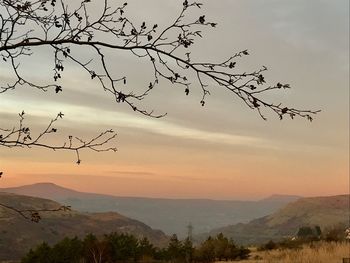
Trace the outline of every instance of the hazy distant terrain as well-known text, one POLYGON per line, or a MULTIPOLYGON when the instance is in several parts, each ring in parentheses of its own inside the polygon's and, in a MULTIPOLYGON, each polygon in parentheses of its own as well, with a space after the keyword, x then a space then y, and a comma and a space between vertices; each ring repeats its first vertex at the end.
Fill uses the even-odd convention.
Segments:
MULTIPOLYGON (((349 195, 339 195, 335 196, 302 198, 288 204, 273 214, 253 220, 246 224, 241 223, 211 230, 209 234, 214 235, 221 232, 242 244, 257 243, 265 242, 269 240, 277 240, 283 237, 295 235, 300 226, 306 226, 319 225, 323 229, 340 224, 349 226, 350 210, 349 195)), ((204 235, 198 238, 203 238, 206 236, 204 235)))
POLYGON ((74 209, 79 211, 98 212, 114 211, 143 222, 156 229, 160 229, 168 234, 176 233, 181 237, 185 237, 187 233, 187 226, 191 222, 194 227, 194 233, 200 233, 207 232, 215 228, 243 222, 247 222, 253 219, 271 214, 286 204, 299 198, 298 196, 282 196, 277 195, 258 201, 229 201, 198 199, 167 199, 145 198, 122 197, 80 192, 61 187, 50 183, 43 183, 26 186, 0 189, 0 191, 46 198, 54 200, 66 205, 71 205, 74 209))
MULTIPOLYGON (((132 234, 138 237, 146 237, 155 244, 161 245, 167 242, 168 238, 162 231, 153 229, 141 222, 126 217, 114 212, 106 213, 83 213, 74 211, 68 212, 53 212, 41 213, 42 219, 39 223, 34 223, 21 217, 18 213, 4 208, 0 207, 0 260, 9 259, 17 259, 34 246, 44 241, 52 244, 57 242, 67 236, 72 237, 77 236, 82 237, 90 233, 101 235, 113 232, 123 232, 132 234)), ((18 209, 54 209, 60 207, 60 204, 50 200, 39 198, 6 193, 0 193, 0 203, 15 207, 18 209)))
MULTIPOLYGON (((59 212, 41 213, 43 220, 36 224, 22 218, 18 213, 0 207, 0 259, 17 259, 30 248, 43 241, 53 244, 67 236, 72 237, 76 235, 82 237, 89 233, 100 235, 112 232, 127 232, 139 237, 146 237, 157 245, 166 244, 169 239, 161 230, 155 230, 141 222, 124 216, 115 212, 91 213, 74 211, 70 212, 59 212)), ((252 220, 248 223, 233 224, 223 227, 219 227, 204 234, 194 236, 196 241, 204 240, 208 235, 216 235, 221 232, 228 237, 232 237, 235 242, 242 244, 256 244, 295 235, 299 227, 309 225, 318 225, 323 229, 329 226, 340 224, 348 225, 350 213, 349 208, 350 195, 339 195, 337 196, 323 197, 301 198, 286 205, 270 215, 252 220)), ((32 194, 27 191, 40 187, 37 193, 41 195, 46 194, 56 198, 63 192, 74 195, 71 200, 79 200, 87 207, 88 201, 93 202, 91 208, 99 204, 109 204, 126 209, 129 204, 129 210, 135 209, 134 214, 147 215, 154 220, 158 217, 165 221, 157 221, 174 228, 173 222, 179 225, 181 217, 185 215, 189 216, 194 215, 199 216, 209 215, 213 218, 210 223, 215 224, 215 214, 220 218, 216 222, 222 222, 225 215, 218 212, 236 208, 234 212, 241 211, 246 212, 251 211, 260 204, 264 205, 275 202, 275 205, 290 201, 293 197, 276 196, 259 202, 248 202, 201 200, 177 200, 113 197, 100 195, 81 193, 58 187, 51 184, 41 184, 37 185, 14 189, 11 191, 27 190, 26 194, 32 194), (159 211, 157 205, 161 206, 163 213, 159 211), (175 216, 172 222, 169 217, 175 216), (194 207, 198 210, 190 212, 194 207), (244 209, 244 204, 249 207, 244 209), (142 210, 141 204, 145 205, 142 210), (199 209, 202 204, 202 210, 199 209)), ((57 202, 40 198, 0 192, 0 202, 21 209, 52 209, 61 206, 57 202)), ((207 223, 204 217, 201 222, 207 223)))

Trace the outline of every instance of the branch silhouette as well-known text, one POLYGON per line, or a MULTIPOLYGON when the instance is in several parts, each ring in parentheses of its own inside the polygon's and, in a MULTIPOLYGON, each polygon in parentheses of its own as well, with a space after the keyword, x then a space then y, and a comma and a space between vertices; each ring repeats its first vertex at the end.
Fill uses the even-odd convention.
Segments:
POLYGON ((196 62, 191 60, 191 54, 188 50, 195 40, 202 37, 201 27, 216 27, 216 23, 207 21, 205 14, 188 22, 188 11, 194 8, 201 8, 202 4, 197 2, 184 1, 181 12, 172 24, 159 32, 157 23, 149 27, 144 21, 141 26, 137 26, 125 15, 127 3, 116 7, 109 4, 108 0, 104 0, 100 14, 95 18, 91 18, 89 6, 94 4, 90 1, 84 0, 75 8, 70 8, 65 0, 37 1, 1 0, 2 12, 1 18, 2 22, 0 46, 0 54, 4 62, 11 63, 14 74, 17 79, 14 83, 1 86, 0 92, 5 92, 20 85, 27 85, 45 91, 53 88, 56 93, 63 92, 63 86, 56 83, 63 77, 64 64, 70 62, 76 64, 88 73, 92 79, 97 78, 104 90, 111 93, 117 103, 126 103, 135 111, 145 115, 158 118, 166 114, 156 114, 151 110, 144 109, 138 102, 145 98, 158 84, 160 78, 184 87, 185 94, 189 95, 191 89, 199 86, 202 91, 202 98, 199 103, 204 107, 206 98, 210 93, 210 88, 223 88, 240 98, 248 107, 257 111, 264 120, 263 109, 271 110, 282 119, 286 114, 293 118, 297 116, 306 118, 311 121, 313 115, 319 111, 302 110, 267 101, 260 95, 273 90, 289 89, 290 85, 278 83, 266 87, 263 73, 268 69, 264 67, 252 72, 241 72, 237 68, 237 58, 250 55, 246 49, 236 53, 221 62, 196 62), (140 93, 123 91, 121 86, 127 83, 126 76, 115 77, 113 73, 108 66, 110 62, 106 54, 106 49, 113 50, 128 51, 141 59, 147 59, 154 70, 154 80, 147 85, 144 91, 140 93), (19 60, 24 56, 30 56, 33 52, 32 47, 50 46, 54 53, 54 68, 53 83, 45 85, 39 85, 23 77, 19 71, 19 60), (80 46, 89 50, 92 57, 97 56, 102 67, 99 71, 92 64, 92 58, 85 62, 71 51, 71 46, 80 46), (195 75, 195 79, 188 77, 191 73, 195 75), (27 25, 34 25, 30 30, 27 25))
POLYGON ((1 203, 0 202, 0 207, 10 210, 17 213, 18 214, 23 218, 27 220, 29 220, 36 223, 40 222, 40 221, 42 218, 40 214, 40 213, 47 212, 69 211, 71 211, 71 207, 69 206, 60 206, 54 209, 19 209, 15 207, 1 203))
POLYGON ((23 111, 17 115, 19 115, 19 121, 17 126, 10 129, 4 129, 0 128, 1 133, 0 136, 0 146, 11 148, 16 147, 38 147, 51 149, 55 151, 58 150, 75 151, 77 159, 77 164, 81 164, 80 154, 80 150, 85 149, 89 149, 96 152, 117 151, 117 147, 105 147, 109 142, 116 138, 117 134, 112 130, 107 130, 88 140, 84 140, 78 137, 68 136, 68 140, 61 145, 51 145, 43 141, 49 134, 58 132, 58 129, 54 126, 56 122, 63 118, 64 114, 62 112, 58 113, 56 117, 50 121, 46 128, 41 131, 37 136, 32 135, 31 127, 26 126, 24 122, 25 118, 25 112, 23 111))
MULTIPOLYGON (((190 48, 199 39, 203 37, 203 28, 215 28, 218 24, 208 20, 205 15, 193 18, 190 12, 202 8, 202 3, 184 0, 179 14, 170 25, 146 24, 137 25, 127 15, 127 3, 117 5, 115 1, 98 1, 84 0, 80 1, 54 0, 0 0, 0 64, 9 67, 12 72, 12 81, 0 80, 0 93, 10 92, 20 86, 26 86, 46 92, 60 93, 66 91, 62 82, 67 64, 73 64, 79 67, 91 81, 97 81, 104 91, 109 93, 115 102, 127 104, 133 111, 149 117, 158 118, 164 117, 167 113, 157 113, 142 103, 143 99, 151 94, 158 87, 161 80, 183 88, 185 96, 189 96, 194 89, 199 89, 202 94, 198 105, 205 106, 207 97, 213 89, 223 89, 237 98, 245 105, 256 112, 266 121, 265 112, 270 111, 282 120, 286 116, 304 118, 311 121, 318 110, 304 110, 266 100, 263 96, 270 92, 287 90, 291 88, 289 84, 278 83, 270 85, 266 84, 264 74, 268 69, 264 66, 254 71, 246 72, 240 69, 240 59, 250 55, 248 49, 235 52, 222 61, 217 62, 205 61, 196 61, 192 58, 190 48), (126 91, 127 77, 111 69, 111 60, 108 56, 109 52, 126 52, 140 60, 146 60, 153 71, 152 81, 144 85, 142 91, 126 91), (21 62, 35 53, 37 48, 49 48, 53 55, 53 74, 42 84, 30 79, 21 72, 21 62), (83 49, 89 54, 87 58, 81 58, 76 48, 83 49)), ((115 147, 109 146, 116 136, 114 130, 107 130, 88 140, 71 136, 60 145, 53 145, 43 139, 57 131, 56 122, 62 118, 64 114, 60 113, 38 135, 34 136, 30 127, 24 124, 25 115, 24 110, 19 116, 19 122, 17 128, 0 128, 0 147, 40 147, 55 150, 72 151, 76 153, 77 163, 81 164, 80 151, 86 148, 97 152, 106 151, 116 151, 115 147)))

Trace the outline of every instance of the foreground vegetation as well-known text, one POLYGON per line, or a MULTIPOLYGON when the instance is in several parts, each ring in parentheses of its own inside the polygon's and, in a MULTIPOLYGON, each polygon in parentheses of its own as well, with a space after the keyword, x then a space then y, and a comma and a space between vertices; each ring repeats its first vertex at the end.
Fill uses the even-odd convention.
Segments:
POLYGON ((43 243, 34 249, 31 249, 21 261, 23 263, 110 263, 123 262, 160 262, 183 263, 199 262, 208 263, 214 262, 217 260, 234 260, 247 259, 251 250, 241 247, 237 247, 232 240, 227 238, 221 233, 214 238, 210 237, 195 248, 189 238, 182 241, 178 240, 177 236, 173 235, 170 240, 167 247, 161 248, 154 247, 146 238, 140 239, 128 234, 111 233, 99 239, 92 234, 88 235, 82 240, 76 237, 72 238, 66 238, 53 246, 49 246, 47 243, 43 243))
POLYGON ((176 263, 202 263, 225 262, 264 263, 322 263, 343 262, 342 258, 350 258, 350 227, 344 231, 344 226, 340 225, 325 229, 322 234, 320 226, 301 226, 295 237, 285 239, 278 242, 270 241, 260 246, 249 249, 235 245, 232 239, 228 239, 221 233, 214 237, 210 237, 195 247, 190 238, 180 241, 175 234, 170 239, 167 245, 161 248, 156 247, 146 238, 138 239, 130 234, 112 233, 99 238, 91 234, 87 235, 84 239, 75 238, 65 238, 53 246, 43 243, 28 252, 21 262, 26 263, 129 263, 159 263, 163 262, 176 263))
POLYGON ((350 229, 346 228, 342 225, 337 225, 327 229, 326 228, 322 234, 321 228, 318 226, 311 227, 307 226, 300 227, 296 237, 290 239, 286 239, 279 242, 270 241, 255 249, 250 249, 253 251, 250 257, 250 260, 244 261, 244 263, 311 263, 337 263, 344 262, 343 258, 350 258, 350 229))
POLYGON ((341 263, 343 258, 350 258, 350 243, 344 242, 331 242, 319 241, 321 242, 316 242, 305 244, 300 248, 294 249, 290 248, 284 249, 279 248, 270 250, 260 251, 253 251, 251 255, 249 260, 238 261, 244 263, 308 263, 341 263))

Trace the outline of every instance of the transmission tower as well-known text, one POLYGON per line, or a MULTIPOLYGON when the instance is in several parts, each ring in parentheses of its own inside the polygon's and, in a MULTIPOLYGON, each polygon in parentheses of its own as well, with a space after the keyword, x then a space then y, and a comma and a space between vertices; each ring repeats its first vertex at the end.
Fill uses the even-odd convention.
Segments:
POLYGON ((190 222, 188 226, 187 225, 188 234, 188 238, 192 243, 193 239, 193 226, 191 222, 190 222))

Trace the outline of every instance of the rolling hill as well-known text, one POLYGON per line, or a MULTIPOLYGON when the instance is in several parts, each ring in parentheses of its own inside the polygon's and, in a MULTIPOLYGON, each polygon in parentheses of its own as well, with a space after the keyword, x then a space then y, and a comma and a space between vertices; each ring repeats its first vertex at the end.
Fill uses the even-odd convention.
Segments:
POLYGON ((66 205, 70 205, 75 209, 79 211, 96 212, 115 211, 132 218, 139 220, 156 229, 161 229, 168 235, 175 233, 180 237, 185 237, 187 234, 187 226, 191 222, 194 227, 194 233, 200 233, 207 232, 214 228, 220 227, 241 222, 248 222, 253 219, 271 214, 286 204, 299 198, 298 196, 293 196, 275 195, 259 201, 210 200, 206 199, 166 199, 152 198, 120 197, 114 196, 80 192, 69 189, 50 183, 41 183, 19 187, 0 189, 0 191, 33 196, 51 199, 66 205))
MULTIPOLYGON (((337 196, 302 198, 288 204, 273 214, 253 220, 245 224, 241 223, 215 229, 209 232, 210 235, 215 235, 221 232, 226 235, 233 238, 237 242, 242 244, 259 243, 265 242, 269 240, 277 240, 286 237, 295 235, 300 226, 310 226, 319 225, 324 230, 325 228, 340 224, 349 225, 350 215, 350 195, 339 195, 337 196)), ((203 238, 208 235, 208 234, 198 237, 203 238)))
MULTIPOLYGON (((157 245, 163 245, 167 242, 168 238, 162 231, 153 229, 145 224, 114 212, 102 213, 84 213, 75 211, 63 212, 41 212, 42 220, 38 223, 34 223, 21 217, 18 213, 0 206, 0 260, 18 259, 32 247, 44 241, 50 244, 55 243, 67 236, 72 237, 76 236, 82 237, 90 233, 97 235, 101 235, 113 232, 118 232, 129 233, 139 237, 146 237, 153 243, 157 245)), ((39 198, 6 193, 0 193, 0 203, 20 209, 54 209, 62 206, 58 203, 50 200, 39 198)))

